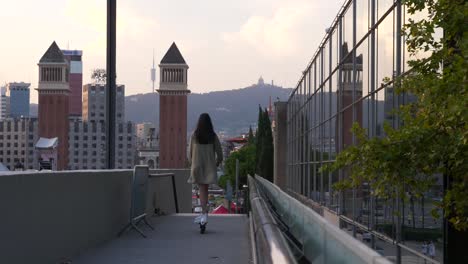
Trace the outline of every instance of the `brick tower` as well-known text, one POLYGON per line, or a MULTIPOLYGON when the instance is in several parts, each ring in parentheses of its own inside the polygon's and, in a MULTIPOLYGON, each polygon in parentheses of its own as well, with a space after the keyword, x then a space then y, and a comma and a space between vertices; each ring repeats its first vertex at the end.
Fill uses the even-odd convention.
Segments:
MULTIPOLYGON (((346 41, 342 46, 342 57, 341 73, 342 77, 340 81, 337 93, 339 104, 338 102, 337 111, 342 111, 341 120, 337 118, 336 123, 337 137, 341 136, 341 140, 336 140, 336 148, 337 152, 340 152, 349 146, 353 145, 353 133, 351 131, 354 122, 357 122, 362 128, 363 122, 363 108, 361 99, 363 94, 363 55, 360 54, 355 57, 353 63, 353 56, 348 56, 349 53, 346 41)), ((364 194, 362 187, 357 187, 355 195, 352 190, 343 191, 341 212, 348 217, 357 217, 357 215, 353 215, 353 204, 351 201, 355 200, 357 205, 361 205, 364 194)), ((346 169, 341 172, 344 179, 350 176, 350 169, 346 169)), ((354 143, 357 143, 356 139, 354 143)))
POLYGON ((38 63, 39 69, 39 82, 37 90, 39 95, 38 113, 39 129, 39 137, 48 138, 58 137, 57 166, 57 170, 66 170, 68 163, 68 146, 69 120, 69 93, 70 93, 68 80, 69 72, 68 64, 62 52, 54 41, 38 63))
POLYGON ((160 87, 158 91, 160 95, 160 114, 159 118, 160 136, 160 168, 185 168, 187 159, 187 94, 191 92, 187 88, 187 72, 189 68, 181 54, 175 43, 173 43, 163 58, 160 63, 160 87))
MULTIPOLYGON (((342 136, 342 144, 337 146, 337 150, 341 150, 353 144, 353 135, 351 131, 353 123, 353 107, 349 106, 354 102, 356 102, 354 108, 356 121, 362 128, 363 120, 363 114, 362 101, 358 102, 359 99, 362 98, 363 92, 363 84, 362 80, 363 76, 363 59, 362 54, 355 57, 355 83, 353 79, 353 60, 352 56, 348 56, 341 66, 342 78, 340 85, 341 87, 338 88, 337 95, 341 101, 341 106, 338 106, 338 111, 343 111, 342 118, 341 129, 338 118, 337 121, 337 128, 342 131, 338 131, 342 136), (353 88, 355 93, 353 99, 353 88)), ((346 41, 342 46, 342 58, 345 58, 349 53, 346 41)))

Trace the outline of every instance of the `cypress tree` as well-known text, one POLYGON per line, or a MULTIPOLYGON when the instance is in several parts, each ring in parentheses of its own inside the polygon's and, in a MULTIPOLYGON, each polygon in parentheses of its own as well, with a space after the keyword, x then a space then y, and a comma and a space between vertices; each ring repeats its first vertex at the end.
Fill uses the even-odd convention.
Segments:
POLYGON ((264 130, 265 132, 264 125, 264 118, 263 111, 260 105, 259 106, 259 112, 257 125, 256 142, 256 155, 255 159, 256 167, 256 173, 259 174, 261 173, 260 166, 260 157, 262 150, 263 144, 264 130))
POLYGON ((248 142, 249 146, 250 144, 254 144, 255 143, 255 139, 253 133, 251 125, 249 128, 248 142))
POLYGON ((262 149, 260 153, 259 163, 260 171, 260 175, 269 181, 273 182, 273 154, 274 150, 272 132, 271 127, 271 123, 269 117, 268 111, 266 109, 263 113, 263 128, 262 149))

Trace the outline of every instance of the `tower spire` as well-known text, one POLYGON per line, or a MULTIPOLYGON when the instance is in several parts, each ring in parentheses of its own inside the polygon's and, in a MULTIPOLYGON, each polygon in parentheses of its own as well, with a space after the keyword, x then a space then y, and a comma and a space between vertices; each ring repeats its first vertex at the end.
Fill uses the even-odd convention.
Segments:
POLYGON ((154 48, 153 51, 153 62, 151 70, 151 76, 152 86, 152 90, 153 94, 155 92, 155 88, 156 74, 155 64, 154 55, 154 48))

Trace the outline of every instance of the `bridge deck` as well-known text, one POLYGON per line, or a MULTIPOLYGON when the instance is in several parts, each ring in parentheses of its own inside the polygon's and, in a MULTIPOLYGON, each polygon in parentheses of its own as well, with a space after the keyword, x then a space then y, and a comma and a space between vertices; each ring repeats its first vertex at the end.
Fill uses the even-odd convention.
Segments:
POLYGON ((149 219, 156 230, 151 230, 142 224, 141 228, 148 237, 144 238, 133 229, 123 235, 97 248, 89 250, 72 260, 73 264, 117 264, 178 263, 206 264, 215 263, 251 263, 249 239, 248 218, 244 215, 210 215, 208 225, 205 234, 200 234, 198 225, 193 223, 194 214, 177 214, 166 216, 156 217, 149 219))

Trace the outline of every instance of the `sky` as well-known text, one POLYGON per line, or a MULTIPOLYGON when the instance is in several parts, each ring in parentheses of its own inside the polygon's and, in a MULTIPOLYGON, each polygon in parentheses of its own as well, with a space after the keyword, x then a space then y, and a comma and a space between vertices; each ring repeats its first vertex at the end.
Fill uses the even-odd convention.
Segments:
MULTIPOLYGON (((294 87, 325 34, 325 29, 331 25, 344 0, 204 0, 117 0, 117 83, 126 85, 126 95, 151 92, 150 72, 154 50, 156 66, 172 43, 176 43, 189 66, 189 89, 196 93, 242 88, 257 82, 261 75, 269 84, 273 79, 275 84, 285 87, 294 87)), ((20 1, 5 1, 0 9, 0 34, 2 38, 0 45, 0 84, 17 81, 31 82, 31 89, 37 88, 38 70, 37 63, 52 42, 56 41, 60 48, 83 50, 83 84, 91 82, 91 71, 96 68, 106 68, 106 0, 24 0, 20 1)), ((37 93, 33 89, 30 102, 37 103, 37 93)))

